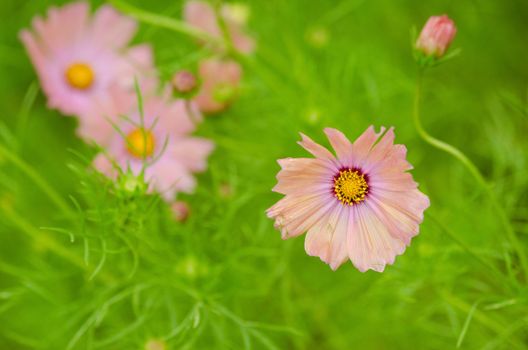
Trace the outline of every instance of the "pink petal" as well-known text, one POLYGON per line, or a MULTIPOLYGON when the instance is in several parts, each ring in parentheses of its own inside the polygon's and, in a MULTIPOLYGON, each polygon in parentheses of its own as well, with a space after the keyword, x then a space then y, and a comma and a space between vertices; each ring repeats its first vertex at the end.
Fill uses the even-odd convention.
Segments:
POLYGON ((175 159, 163 155, 157 162, 145 169, 145 176, 149 183, 163 196, 165 200, 170 201, 174 200, 174 196, 178 192, 192 193, 196 185, 196 181, 190 172, 181 164, 175 159))
POLYGON ((175 158, 188 169, 194 172, 204 171, 207 166, 207 158, 214 148, 214 143, 206 139, 194 137, 190 138, 184 138, 172 141, 170 147, 171 149, 166 152, 170 152, 171 156, 175 158))
POLYGON ((278 160, 278 162, 282 169, 277 175, 278 182, 272 191, 285 194, 294 194, 300 192, 305 192, 309 189, 318 190, 326 190, 331 193, 333 172, 328 168, 327 163, 319 159, 305 158, 288 158, 278 160))
POLYGON ((148 44, 142 44, 134 46, 127 49, 126 54, 126 58, 129 63, 134 67, 136 71, 141 71, 152 68, 154 65, 154 59, 152 47, 148 44))
POLYGON ((111 124, 102 117, 100 116, 94 116, 93 119, 84 119, 84 121, 80 123, 77 132, 78 136, 85 140, 88 143, 94 143, 101 146, 105 145, 111 137, 111 135, 115 132, 111 124))
POLYGON ((145 108, 146 113, 153 117, 158 117, 159 119, 160 126, 173 135, 185 135, 192 132, 197 128, 190 114, 191 107, 187 101, 179 99, 180 100, 174 100, 169 98, 156 100, 158 98, 152 98, 153 103, 152 107, 145 108))
POLYGON ((216 16, 212 7, 207 3, 202 1, 192 0, 186 3, 184 8, 183 15, 185 21, 191 25, 208 33, 213 36, 220 37, 221 35, 221 31, 217 24, 216 16))
POLYGON ((242 68, 237 62, 230 60, 223 60, 212 58, 200 62, 199 69, 199 75, 202 80, 202 85, 200 91, 194 100, 201 112, 211 114, 220 112, 224 110, 229 106, 236 94, 242 75, 242 68), (215 95, 216 88, 223 86, 229 87, 233 89, 233 96, 223 101, 218 100, 215 95))
POLYGON ((423 212, 429 205, 429 198, 417 190, 413 192, 414 196, 406 202, 402 201, 395 203, 384 202, 373 196, 369 197, 369 200, 365 203, 376 215, 381 222, 386 226, 393 237, 402 240, 406 245, 410 244, 411 238, 417 235, 419 231, 419 225, 423 219, 423 212), (413 214, 408 214, 415 211, 417 211, 413 214))
POLYGON ((318 193, 317 192, 308 195, 298 196, 289 195, 282 199, 273 206, 267 210, 268 217, 275 219, 275 227, 281 230, 282 238, 285 239, 300 235, 308 230, 321 219, 336 202, 326 192, 318 193))
POLYGON ((368 195, 374 198, 379 202, 383 204, 383 206, 389 206, 406 215, 416 222, 421 223, 423 220, 423 212, 430 206, 429 198, 417 189, 416 189, 399 192, 379 190, 368 195))
MULTIPOLYGON (((46 76, 45 65, 46 60, 46 56, 42 48, 37 41, 34 34, 27 30, 22 30, 19 35, 20 39, 24 45, 29 55, 29 57, 36 69, 39 74, 39 78, 46 76)), ((41 83, 47 82, 45 79, 41 79, 41 83)))
POLYGON ((349 220, 351 213, 351 209, 339 204, 334 206, 333 210, 320 220, 318 224, 314 226, 309 230, 305 240, 305 249, 308 255, 313 256, 318 256, 321 260, 330 265, 333 271, 348 259, 347 239, 349 228, 349 220))
POLYGON ((324 131, 328 138, 332 146, 336 152, 337 158, 342 162, 349 163, 352 158, 352 144, 344 134, 340 131, 336 129, 330 128, 325 128, 324 131))
POLYGON ((363 163, 362 170, 368 173, 396 173, 400 174, 408 170, 412 169, 412 167, 406 159, 406 147, 402 145, 394 145, 394 141, 395 137, 394 132, 394 128, 391 127, 374 146, 366 158, 364 158, 363 163))
POLYGON ((92 21, 91 32, 92 39, 107 47, 115 49, 125 47, 130 41, 137 31, 137 25, 136 21, 129 17, 122 15, 109 5, 103 5, 96 12, 92 21))
MULTIPOLYGON (((60 29, 62 33, 67 36, 66 42, 73 43, 83 39, 85 35, 86 31, 86 26, 88 22, 89 16, 89 7, 88 3, 84 2, 77 2, 75 3, 67 4, 60 10, 61 22, 61 27, 60 29)), ((42 39, 46 40, 45 38, 42 39)))
POLYGON ((373 126, 370 126, 363 134, 359 136, 353 144, 352 149, 352 153, 354 156, 354 166, 361 168, 364 162, 367 158, 372 148, 378 139, 383 133, 386 128, 382 127, 380 132, 376 133, 373 126))
POLYGON ((393 237, 387 228, 366 205, 357 205, 352 207, 353 211, 351 227, 348 232, 348 250, 350 258, 356 268, 363 272, 369 269, 382 272, 387 264, 393 264, 396 256, 402 254, 405 249, 405 243, 401 240, 393 237))
POLYGON ((242 33, 240 28, 236 28, 232 27, 230 31, 233 42, 234 47, 239 51, 243 53, 248 54, 254 51, 256 46, 254 39, 242 33))
POLYGON ((329 150, 313 141, 312 139, 302 133, 300 133, 302 140, 297 143, 316 157, 322 159, 329 161, 334 165, 336 170, 338 170, 339 166, 335 157, 329 150))
POLYGON ((77 41, 85 39, 86 30, 86 26, 89 16, 89 5, 85 2, 77 2, 68 4, 60 8, 51 7, 48 12, 48 16, 46 20, 36 16, 33 22, 33 27, 38 34, 39 38, 47 49, 56 52, 66 46, 73 46, 77 41))
POLYGON ((387 130, 387 131, 372 148, 368 156, 368 162, 373 163, 378 163, 385 159, 389 153, 392 149, 395 136, 393 126, 387 130))

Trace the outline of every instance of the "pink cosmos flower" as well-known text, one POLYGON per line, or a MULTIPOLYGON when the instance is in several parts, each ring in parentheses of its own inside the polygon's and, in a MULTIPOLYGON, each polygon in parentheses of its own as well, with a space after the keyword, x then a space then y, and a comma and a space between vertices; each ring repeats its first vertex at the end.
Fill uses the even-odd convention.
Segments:
POLYGON ((433 55, 437 57, 443 56, 454 38, 457 30, 452 20, 446 15, 434 16, 430 17, 421 32, 416 44, 416 48, 428 55, 433 55))
POLYGON ((362 272, 369 269, 382 272, 387 264, 392 264, 396 256, 402 254, 413 237, 418 234, 424 211, 429 205, 429 199, 417 189, 417 184, 408 172, 413 167, 406 161, 406 146, 393 144, 394 138, 393 127, 384 134, 385 127, 377 134, 371 125, 353 144, 339 130, 328 128, 324 130, 337 156, 303 134, 299 144, 316 158, 289 158, 278 160, 282 170, 277 174, 278 183, 273 190, 286 196, 266 211, 267 215, 275 220, 275 227, 281 230, 283 240, 306 233, 305 250, 310 255, 319 257, 334 270, 348 259, 362 272))
MULTIPOLYGON (((207 2, 196 0, 191 0, 186 3, 184 10, 184 20, 192 26, 197 28, 207 33, 215 38, 222 39, 223 37, 222 31, 218 24, 214 9, 207 2)), ((220 12, 225 22, 232 41, 235 48, 242 53, 250 53, 254 51, 255 45, 254 40, 243 32, 244 21, 239 19, 242 16, 237 16, 233 8, 227 5, 222 5, 220 12)))
POLYGON ((133 174, 138 175, 144 170, 145 179, 150 186, 150 191, 157 191, 169 202, 173 201, 176 193, 181 192, 191 193, 195 189, 196 183, 193 173, 205 170, 207 165, 206 160, 214 147, 213 143, 207 139, 189 136, 196 129, 191 114, 196 115, 200 114, 186 101, 169 99, 169 92, 161 96, 145 96, 143 125, 141 122, 141 117, 138 111, 129 116, 118 125, 121 133, 115 132, 106 149, 107 155, 100 154, 94 161, 94 166, 100 171, 112 178, 117 177, 118 173, 115 164, 125 172, 128 168, 133 174))
MULTIPOLYGON (((129 91, 123 91, 123 89, 114 86, 109 88, 105 98, 105 103, 95 105, 87 112, 80 117, 77 132, 78 136, 85 140, 89 144, 95 143, 100 146, 106 146, 115 133, 115 125, 118 124, 121 116, 127 115, 137 109, 137 96, 135 92, 129 91)), ((143 94, 150 94, 155 93, 158 85, 158 81, 156 77, 147 76, 138 78, 137 82, 143 94)))
POLYGON ((222 111, 228 107, 236 95, 242 73, 242 68, 237 62, 230 60, 223 60, 213 58, 202 61, 199 66, 199 75, 202 82, 201 88, 194 100, 201 112, 209 114, 217 113, 222 111))
POLYGON ((140 45, 128 48, 128 43, 136 32, 137 26, 135 21, 116 12, 112 7, 105 5, 99 8, 95 14, 91 16, 88 2, 75 2, 59 8, 53 7, 48 10, 47 18, 35 17, 31 29, 21 30, 20 37, 38 74, 43 89, 48 99, 49 108, 56 108, 66 115, 91 116, 111 99, 124 102, 123 106, 114 106, 123 111, 130 107, 125 101, 129 101, 134 95, 133 86, 134 76, 152 70, 152 55, 150 45, 140 45))

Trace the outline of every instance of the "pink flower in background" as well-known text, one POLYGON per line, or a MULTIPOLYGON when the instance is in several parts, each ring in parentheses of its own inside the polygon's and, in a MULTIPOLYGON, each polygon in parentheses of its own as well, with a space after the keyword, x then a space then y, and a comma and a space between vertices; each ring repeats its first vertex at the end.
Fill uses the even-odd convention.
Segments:
MULTIPOLYGON (((213 37, 223 40, 223 35, 221 29, 218 24, 214 9, 207 2, 196 0, 190 0, 185 4, 184 11, 184 20, 192 26, 197 28, 207 33, 213 37)), ((220 12, 225 22, 228 31, 234 46, 237 50, 243 53, 250 53, 254 51, 255 45, 254 40, 243 32, 243 28, 246 15, 239 15, 242 11, 236 9, 238 8, 226 4, 221 7, 220 12)))
POLYGON ((185 100, 171 100, 166 92, 163 96, 145 96, 144 107, 144 123, 142 127, 139 111, 128 116, 128 120, 123 120, 119 125, 121 133, 115 132, 106 149, 107 155, 100 154, 95 158, 94 164, 96 168, 110 177, 114 178, 119 174, 112 161, 124 171, 130 169, 135 175, 139 175, 144 168, 145 180, 149 183, 151 191, 157 191, 169 202, 173 201, 176 193, 181 192, 191 193, 195 189, 196 182, 193 173, 205 170, 207 165, 206 161, 214 146, 212 142, 207 139, 189 136, 196 129, 190 114, 199 112, 189 110, 194 107, 188 105, 185 100))
MULTIPOLYGON (((90 144, 95 142, 99 146, 106 146, 116 131, 115 126, 119 121, 120 116, 127 115, 137 109, 137 105, 138 97, 135 92, 135 88, 129 91, 125 91, 121 88, 113 86, 109 88, 105 97, 105 103, 95 105, 88 111, 80 116, 77 131, 78 136, 90 144)), ((137 82, 142 92, 146 97, 155 93, 158 85, 158 79, 150 77, 137 78, 137 82)))
POLYGON ((305 251, 312 256, 317 256, 335 270, 348 259, 362 272, 370 269, 381 272, 387 264, 392 264, 396 256, 403 253, 411 238, 418 234, 424 211, 429 205, 429 199, 417 189, 417 184, 408 172, 413 167, 406 161, 406 146, 393 144, 394 134, 392 127, 383 135, 385 127, 377 134, 371 126, 353 144, 339 130, 327 128, 325 132, 337 156, 304 135, 299 143, 316 158, 289 158, 278 160, 282 170, 277 174, 278 183, 273 190, 286 196, 266 211, 269 217, 275 219, 275 227, 281 230, 283 240, 306 233, 305 251))
POLYGON ((113 125, 119 121, 119 116, 125 115, 134 104, 134 95, 123 94, 121 89, 113 87, 108 89, 104 104, 96 104, 84 113, 79 120, 79 124, 77 128, 77 135, 89 144, 94 143, 100 146, 106 145, 114 133, 116 132, 113 125))
POLYGON ((199 66, 199 75, 202 82, 201 88, 194 100, 201 112, 209 114, 218 113, 226 109, 233 100, 236 95, 241 78, 242 72, 242 68, 237 62, 230 60, 224 60, 213 58, 201 62, 199 66))
POLYGON ((47 18, 35 17, 30 30, 22 30, 20 37, 38 74, 43 89, 48 99, 48 106, 60 110, 63 114, 92 117, 98 110, 105 109, 110 100, 120 104, 111 106, 125 113, 134 97, 133 81, 135 77, 152 71, 152 55, 150 45, 140 45, 128 48, 128 44, 136 32, 137 26, 135 21, 118 13, 109 5, 101 6, 94 15, 90 15, 89 6, 86 2, 75 2, 59 8, 53 7, 48 11, 47 18))
POLYGON ((416 44, 416 48, 428 55, 433 55, 437 57, 443 56, 454 38, 457 31, 453 21, 446 15, 434 16, 430 17, 421 32, 416 44))

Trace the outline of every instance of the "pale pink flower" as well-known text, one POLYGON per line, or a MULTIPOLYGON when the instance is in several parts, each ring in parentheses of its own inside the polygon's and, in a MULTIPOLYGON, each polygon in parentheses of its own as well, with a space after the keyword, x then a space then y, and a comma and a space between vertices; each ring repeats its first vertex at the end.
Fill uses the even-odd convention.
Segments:
POLYGON ((129 170, 137 176, 143 172, 150 191, 157 191, 169 202, 173 201, 177 192, 192 193, 197 183, 192 173, 200 172, 206 169, 208 156, 212 151, 214 147, 213 143, 207 139, 189 136, 195 129, 192 113, 196 117, 199 113, 187 101, 170 99, 167 92, 163 96, 145 96, 144 107, 144 119, 142 125, 139 111, 134 112, 118 125, 120 133, 115 132, 106 149, 106 154, 99 154, 94 161, 94 166, 100 171, 112 178, 117 177, 118 172, 116 165, 123 171, 129 170))
MULTIPOLYGON (((51 7, 46 18, 34 17, 31 29, 21 30, 20 37, 36 70, 43 89, 48 99, 48 106, 59 110, 65 115, 89 116, 93 114, 95 109, 101 109, 111 98, 115 101, 129 101, 128 96, 133 95, 133 76, 152 71, 152 55, 150 45, 127 46, 138 28, 135 21, 118 13, 109 4, 101 7, 92 16, 87 2, 75 2, 59 8, 51 7)), ((129 106, 116 106, 125 111, 129 106)))
POLYGON ((208 114, 217 113, 227 108, 236 96, 242 73, 242 68, 237 62, 230 60, 224 60, 212 58, 199 63, 199 75, 202 84, 199 92, 194 100, 202 112, 208 114))
POLYGON ((393 144, 394 134, 392 127, 383 135, 385 127, 377 134, 371 125, 353 144, 337 129, 328 128, 324 130, 337 156, 303 134, 299 144, 316 158, 289 158, 278 160, 282 170, 277 174, 278 183, 273 190, 286 196, 266 211, 267 215, 275 220, 275 227, 281 230, 283 240, 306 233, 305 251, 312 256, 318 256, 334 270, 348 259, 362 272, 370 269, 381 272, 387 264, 392 264, 396 256, 402 254, 413 237, 418 234, 424 211, 429 205, 429 199, 417 189, 417 184, 408 172, 413 167, 406 161, 406 146, 393 144))
POLYGON ((446 15, 434 16, 430 17, 421 32, 416 44, 416 48, 428 55, 433 55, 437 57, 443 56, 454 38, 457 30, 453 21, 446 15))
MULTIPOLYGON (((223 34, 216 17, 215 12, 211 5, 204 1, 194 0, 190 0, 185 4, 184 11, 184 20, 192 26, 203 31, 217 39, 223 40, 223 34)), ((232 6, 222 5, 220 12, 223 19, 226 25, 234 47, 239 51, 243 53, 251 53, 255 47, 255 43, 253 39, 244 33, 243 28, 244 24, 234 12, 232 6)))
MULTIPOLYGON (((127 115, 137 109, 137 105, 138 97, 135 90, 129 92, 114 86, 109 88, 105 98, 105 103, 95 105, 79 118, 79 125, 77 129, 77 135, 90 144, 95 143, 100 146, 106 146, 115 133, 115 125, 120 121, 120 116, 127 115)), ((137 82, 143 94, 154 94, 157 88, 158 82, 157 78, 148 76, 149 77, 137 77, 137 82)))

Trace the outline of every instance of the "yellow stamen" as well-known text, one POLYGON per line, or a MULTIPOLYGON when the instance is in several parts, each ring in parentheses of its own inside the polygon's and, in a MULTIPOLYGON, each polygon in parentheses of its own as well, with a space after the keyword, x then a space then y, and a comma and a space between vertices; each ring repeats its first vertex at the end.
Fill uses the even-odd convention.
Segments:
POLYGON ((334 195, 345 205, 353 205, 362 202, 368 192, 368 185, 364 175, 359 172, 360 171, 349 169, 340 171, 338 176, 334 180, 334 195))
POLYGON ((66 71, 65 74, 67 82, 69 83, 71 87, 81 90, 85 90, 91 87, 94 81, 95 76, 93 71, 91 67, 87 64, 78 62, 80 63, 74 63, 69 66, 66 71))
POLYGON ((129 133, 126 139, 128 151, 134 156, 142 159, 150 156, 153 154, 155 146, 155 139, 153 134, 148 130, 142 128, 138 128, 133 131, 129 133))

